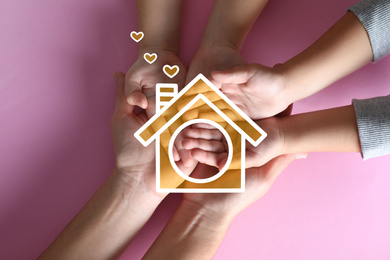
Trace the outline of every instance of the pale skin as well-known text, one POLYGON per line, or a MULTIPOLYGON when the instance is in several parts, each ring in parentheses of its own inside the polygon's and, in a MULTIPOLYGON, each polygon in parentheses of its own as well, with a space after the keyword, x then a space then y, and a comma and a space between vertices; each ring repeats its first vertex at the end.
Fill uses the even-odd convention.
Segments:
POLYGON ((116 166, 109 178, 98 190, 83 208, 38 259, 110 259, 118 257, 133 239, 136 234, 148 220, 156 208, 167 194, 156 193, 155 186, 155 158, 153 145, 145 148, 132 135, 148 120, 145 112, 136 115, 134 108, 126 100, 124 90, 125 74, 116 72, 117 89, 115 110, 111 120, 111 124, 116 160, 116 166))
POLYGON ((182 202, 162 232, 145 255, 143 259, 211 259, 217 250, 223 239, 232 221, 236 215, 252 203, 265 195, 277 177, 298 155, 284 155, 274 159, 262 167, 253 168, 246 170, 246 191, 242 193, 190 193, 184 194, 182 202))
POLYGON ((201 73, 208 77, 212 71, 228 69, 235 66, 248 64, 239 53, 247 35, 256 20, 269 0, 249 0, 244 2, 240 0, 216 0, 200 43, 198 50, 193 59, 189 67, 186 79, 186 83, 190 82, 197 74, 201 73))
MULTIPOLYGON (((330 29, 306 50, 284 63, 271 68, 256 64, 240 66, 224 71, 212 72, 213 82, 240 108, 252 118, 257 119, 273 116, 286 109, 289 105, 298 100, 309 96, 372 61, 373 55, 368 35, 365 29, 357 17, 349 11, 330 29)), ((259 147, 253 147, 248 144, 246 156, 247 167, 262 165, 276 156, 288 153, 327 152, 361 152, 355 115, 352 105, 323 111, 314 112, 282 118, 272 118, 256 121, 269 135, 259 147)), ((210 151, 206 145, 199 147, 201 142, 187 138, 184 142, 186 149, 192 150, 193 158, 207 164, 219 167, 224 164, 224 155, 227 151, 210 151)))
MULTIPOLYGON (((117 87, 115 109, 111 120, 111 124, 116 160, 116 166, 109 178, 98 190, 83 208, 38 259, 115 259, 123 252, 150 217, 159 204, 167 194, 163 193, 157 193, 155 189, 155 158, 153 145, 144 148, 132 135, 147 121, 146 112, 136 113, 133 106, 127 103, 124 88, 126 76, 122 73, 115 73, 117 87)), ((154 259, 164 257, 182 256, 184 258, 192 258, 196 255, 204 259, 211 258, 221 242, 229 224, 236 215, 251 203, 264 195, 280 173, 296 158, 295 154, 281 157, 260 168, 254 168, 248 171, 247 182, 247 192, 238 194, 186 194, 180 206, 162 233, 144 257, 154 259), (201 255, 197 252, 200 248, 204 249, 201 255)))
MULTIPOLYGON (((266 119, 255 121, 268 135, 266 139, 259 145, 255 148, 247 142, 246 149, 246 168, 257 167, 263 165, 274 158, 283 154, 297 154, 304 158, 310 152, 361 152, 356 119, 353 106, 347 106, 283 117, 273 117, 266 119)), ((226 161, 227 152, 223 145, 215 146, 220 148, 219 150, 211 149, 211 143, 219 139, 215 134, 212 136, 204 129, 202 135, 202 139, 196 138, 200 133, 191 133, 189 129, 186 134, 188 136, 183 141, 184 148, 190 150, 194 158, 200 162, 217 167, 221 169, 226 161)))
MULTIPOLYGON (((139 58, 129 70, 126 75, 126 86, 125 91, 128 103, 145 109, 149 118, 155 113, 155 84, 168 82, 177 83, 180 89, 200 72, 209 77, 211 71, 227 69, 234 66, 246 64, 245 60, 240 56, 239 52, 250 29, 268 1, 264 0, 255 0, 245 1, 245 5, 239 0, 216 0, 198 50, 187 72, 178 55, 180 36, 182 0, 167 0, 163 1, 147 0, 138 0, 137 6, 139 30, 145 33, 139 45, 139 58), (178 74, 172 80, 163 74, 162 68, 165 64, 172 65, 178 65, 180 69, 178 74), (143 58, 144 53, 156 53, 158 58, 151 66, 143 58)), ((177 162, 180 168, 193 169, 197 163, 187 151, 178 142, 174 148, 175 157, 179 158, 177 162)))
POLYGON ((239 107, 253 119, 260 119, 276 115, 288 107, 292 103, 309 96, 319 91, 372 61, 373 55, 368 35, 365 29, 357 17, 349 11, 333 26, 313 44, 301 53, 282 64, 278 64, 272 68, 266 67, 259 64, 254 64, 235 67, 229 70, 212 72, 213 83, 218 87, 239 107))
POLYGON ((181 21, 182 0, 166 0, 162 1, 148 0, 137 0, 137 8, 139 28, 138 29, 144 33, 144 37, 139 43, 139 57, 126 74, 126 81, 125 92, 127 100, 130 105, 137 106, 145 109, 149 118, 155 114, 155 87, 156 83, 177 83, 181 89, 183 87, 186 75, 186 69, 179 57, 179 48, 181 21), (166 76, 162 69, 165 64, 179 66, 179 73, 172 79, 166 76), (144 53, 157 53, 157 60, 152 64, 147 63, 143 58, 144 53))
MULTIPOLYGON (((145 149, 133 138, 133 134, 153 113, 154 84, 158 82, 184 82, 185 76, 185 69, 178 57, 178 44, 181 1, 171 1, 170 6, 166 4, 153 8, 160 3, 145 1, 138 1, 138 11, 144 18, 157 15, 158 22, 153 23, 172 30, 163 31, 140 19, 140 30, 146 34, 140 45, 140 57, 129 71, 125 81, 124 74, 116 73, 117 89, 116 106, 112 121, 112 128, 116 158, 116 166, 108 180, 103 184, 86 205, 43 254, 38 259, 108 259, 118 257, 149 218, 157 206, 166 195, 155 193, 155 177, 153 145, 145 149), (172 81, 163 76, 161 68, 164 63, 179 65, 181 73, 172 81), (143 64, 143 56, 144 52, 157 53, 159 62, 154 65, 143 64), (134 111, 134 106, 139 106, 148 110, 137 115, 134 111), (168 17, 169 21, 160 17, 152 10, 156 10, 168 17), (150 40, 147 35, 161 35, 150 40)), ((261 168, 253 168, 247 171, 247 192, 242 194, 186 194, 181 205, 159 237, 144 258, 163 257, 169 258, 180 256, 187 259, 197 255, 199 259, 209 259, 216 251, 232 219, 247 206, 265 194, 280 172, 294 159, 297 155, 285 155, 270 161, 261 168)), ((349 24, 353 33, 344 35, 345 39, 334 41, 330 40, 341 29, 336 26, 333 33, 328 32, 329 42, 320 40, 305 52, 297 56, 279 67, 277 74, 287 80, 291 86, 286 84, 285 99, 286 106, 279 109, 271 110, 280 112, 291 103, 312 94, 372 60, 372 54, 365 56, 367 49, 360 45, 360 29, 349 14, 339 22, 349 24), (355 53, 363 56, 337 62, 333 60, 345 51, 346 43, 354 46, 348 46, 349 56, 355 53), (304 80, 302 76, 314 65, 318 66, 311 76, 304 80), (321 48, 330 43, 328 53, 321 48), (323 51, 322 56, 316 51, 323 51)), ((264 127, 274 124, 271 120, 276 120, 279 126, 279 137, 283 136, 283 149, 278 153, 294 153, 295 151, 337 149, 348 151, 360 151, 353 112, 353 107, 349 107, 277 119, 267 119, 258 123, 264 127), (332 136, 333 142, 327 142, 328 135, 332 136), (344 120, 333 121, 336 116, 344 120), (328 122, 326 131, 322 128, 328 122), (297 131, 285 131, 293 128, 297 131)), ((255 19, 267 2, 263 0, 264 5, 257 8, 246 8, 251 12, 231 21, 241 26, 224 37, 230 45, 222 47, 231 57, 231 64, 236 65, 244 64, 243 60, 236 54, 255 19), (244 18, 248 18, 248 23, 239 24, 244 18)), ((207 46, 207 39, 222 27, 212 27, 214 19, 222 16, 226 5, 217 0, 221 7, 214 11, 206 31, 211 30, 212 34, 205 33, 201 46, 207 46)), ((222 66, 226 61, 215 61, 216 66, 210 66, 205 72, 206 74, 215 69, 226 69, 222 66)), ((224 75, 219 79, 217 72, 215 79, 223 82, 224 75)), ((237 5, 231 4, 231 8, 238 9, 237 5)), ((197 71, 195 62, 192 70, 197 71)))

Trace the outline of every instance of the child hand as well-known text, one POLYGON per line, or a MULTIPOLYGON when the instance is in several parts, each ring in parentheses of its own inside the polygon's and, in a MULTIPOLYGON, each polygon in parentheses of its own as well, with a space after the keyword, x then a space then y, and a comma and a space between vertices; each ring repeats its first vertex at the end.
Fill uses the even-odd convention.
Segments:
MULTIPOLYGON (((200 163, 206 164, 212 166, 222 169, 226 162, 228 154, 227 145, 224 144, 222 133, 215 129, 212 131, 217 132, 212 135, 206 129, 197 129, 195 133, 193 128, 186 132, 186 137, 182 140, 183 148, 191 151, 192 158, 200 163)), ((245 160, 245 168, 259 167, 265 164, 274 158, 281 155, 285 154, 286 150, 285 144, 284 129, 280 123, 281 118, 274 117, 256 121, 256 122, 267 134, 267 138, 256 147, 252 146, 249 142, 246 143, 245 160)), ((235 162, 232 162, 230 166, 234 168, 235 162)))
POLYGON ((278 71, 277 66, 273 68, 266 67, 259 64, 248 64, 250 65, 239 66, 223 71, 215 71, 211 73, 213 83, 233 102, 245 113, 252 119, 260 119, 273 116, 285 110, 291 103, 286 92, 286 81, 282 73, 278 71))
POLYGON ((128 71, 126 75, 126 80, 125 95, 129 104, 133 106, 138 106, 146 110, 148 118, 152 117, 156 113, 155 104, 155 89, 156 83, 175 83, 179 85, 179 91, 184 85, 186 73, 186 69, 176 53, 168 51, 144 50, 137 60, 128 71), (163 71, 163 66, 167 64, 172 66, 177 64, 179 67, 179 73, 172 79, 165 75, 163 71), (143 53, 157 53, 157 59, 151 64, 144 60, 143 53))
MULTIPOLYGON (((222 134, 219 130, 208 124, 204 124, 200 123, 189 126, 182 130, 176 138, 175 143, 173 150, 173 156, 176 164, 181 171, 190 174, 194 170, 197 165, 199 161, 194 158, 192 154, 194 149, 203 150, 211 152, 221 160, 228 156, 225 153, 227 145, 223 140, 224 138, 222 134)), ((209 163, 202 162, 210 166, 217 166, 217 162, 207 162, 209 163)))
MULTIPOLYGON (((181 134, 181 146, 183 150, 187 151, 191 155, 191 159, 201 163, 219 168, 222 168, 226 159, 228 155, 227 142, 222 133, 216 128, 210 125, 206 124, 194 124, 192 128, 185 129, 181 134)), ((181 157, 181 161, 184 163, 188 163, 188 159, 181 157)))

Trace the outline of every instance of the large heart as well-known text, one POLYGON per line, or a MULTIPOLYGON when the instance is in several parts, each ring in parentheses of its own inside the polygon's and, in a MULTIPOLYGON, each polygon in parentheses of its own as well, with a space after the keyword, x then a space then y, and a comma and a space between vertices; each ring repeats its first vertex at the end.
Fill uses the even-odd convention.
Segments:
POLYGON ((179 71, 179 67, 177 65, 169 66, 171 65, 166 65, 163 67, 163 71, 168 77, 172 78, 176 76, 177 75, 179 71))

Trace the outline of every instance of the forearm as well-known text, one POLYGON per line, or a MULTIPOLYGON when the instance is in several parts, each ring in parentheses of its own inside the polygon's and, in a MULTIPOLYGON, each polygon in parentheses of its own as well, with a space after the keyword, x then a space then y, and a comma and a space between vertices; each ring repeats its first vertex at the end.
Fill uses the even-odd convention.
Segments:
POLYGON ((268 1, 269 0, 249 0, 245 1, 239 0, 216 0, 208 22, 202 38, 201 45, 214 44, 218 44, 239 50, 242 46, 247 34, 268 1))
POLYGON ((279 120, 284 138, 284 153, 287 154, 305 152, 361 152, 355 113, 352 105, 348 106, 330 109, 312 112, 285 117, 279 120))
POLYGON ((118 177, 115 171, 104 184, 98 190, 84 207, 62 232, 44 253, 38 259, 111 259, 117 257, 126 247, 150 217, 161 200, 162 199, 145 191, 146 189, 136 184, 132 185, 124 182, 118 177))
POLYGON ((347 12, 341 19, 313 44, 301 53, 276 68, 281 71, 286 78, 286 95, 291 103, 311 95, 358 69, 372 61, 373 55, 368 35, 364 27, 356 16, 351 12, 347 12))
POLYGON ((143 259, 211 259, 220 245, 229 226, 230 220, 226 218, 218 216, 218 214, 211 214, 200 206, 192 204, 191 205, 182 202, 162 232, 145 255, 143 259))
POLYGON ((144 37, 140 44, 140 52, 146 49, 155 50, 163 50, 175 52, 177 54, 179 51, 180 33, 182 13, 182 0, 137 0, 137 6, 139 29, 144 33, 144 37))

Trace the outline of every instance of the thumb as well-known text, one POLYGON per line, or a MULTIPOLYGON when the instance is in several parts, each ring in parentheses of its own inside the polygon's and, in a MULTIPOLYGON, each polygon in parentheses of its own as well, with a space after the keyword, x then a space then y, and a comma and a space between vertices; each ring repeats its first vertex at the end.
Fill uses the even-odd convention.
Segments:
POLYGON ((144 109, 148 106, 148 101, 145 95, 142 91, 142 87, 136 82, 127 80, 126 83, 124 91, 126 98, 127 102, 131 105, 134 106, 138 106, 144 109))
POLYGON ((214 81, 221 83, 241 84, 245 83, 256 73, 256 69, 254 65, 252 64, 247 64, 249 65, 237 66, 232 68, 224 71, 215 71, 211 72, 211 76, 214 81))
POLYGON ((285 154, 287 155, 282 155, 277 157, 266 164, 264 165, 267 177, 268 178, 274 180, 281 172, 287 168, 289 164, 293 162, 296 158, 297 160, 297 155, 295 154, 285 154))

